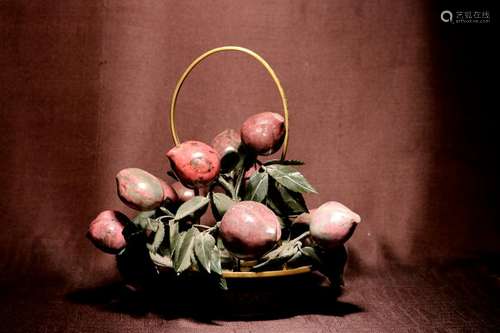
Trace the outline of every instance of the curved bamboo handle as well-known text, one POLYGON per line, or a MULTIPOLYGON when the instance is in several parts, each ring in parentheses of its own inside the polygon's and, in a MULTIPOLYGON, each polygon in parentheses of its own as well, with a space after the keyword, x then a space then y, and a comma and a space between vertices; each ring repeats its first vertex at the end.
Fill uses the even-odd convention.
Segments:
POLYGON ((237 51, 245 53, 253 57, 261 63, 269 73, 277 87, 281 97, 283 108, 285 127, 285 134, 282 149, 281 159, 285 159, 288 146, 289 128, 289 122, 287 102, 283 88, 277 76, 271 67, 260 55, 249 49, 237 46, 224 46, 209 50, 197 58, 189 65, 180 78, 173 93, 170 110, 170 125, 173 141, 175 145, 179 145, 180 141, 175 128, 175 111, 178 95, 185 80, 194 68, 204 59, 216 53, 228 51, 237 51))

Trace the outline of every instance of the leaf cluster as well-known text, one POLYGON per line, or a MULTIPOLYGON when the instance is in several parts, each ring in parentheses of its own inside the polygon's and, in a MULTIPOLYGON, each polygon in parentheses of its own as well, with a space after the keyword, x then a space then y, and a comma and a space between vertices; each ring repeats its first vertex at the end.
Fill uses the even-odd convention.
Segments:
POLYGON ((200 225, 195 225, 191 223, 207 210, 210 201, 207 197, 197 196, 177 207, 168 207, 162 206, 155 210, 139 213, 124 230, 124 234, 128 242, 134 239, 141 238, 148 251, 151 262, 160 270, 174 270, 178 275, 188 270, 202 274, 210 275, 212 280, 217 281, 221 287, 225 288, 225 282, 222 275, 220 252, 216 244, 216 238, 212 235, 216 232, 216 228, 204 228, 200 225))
MULTIPOLYGON (((297 216, 309 212, 303 194, 316 193, 315 189, 297 169, 304 162, 296 160, 272 160, 261 162, 253 155, 246 152, 242 149, 239 154, 239 160, 233 168, 220 174, 217 180, 210 186, 206 195, 197 195, 188 201, 180 204, 167 201, 158 209, 139 213, 125 228, 123 233, 128 242, 142 243, 147 250, 150 260, 158 271, 170 270, 178 274, 190 272, 207 276, 207 280, 216 281, 219 287, 226 289, 227 285, 223 277, 223 267, 233 269, 238 266, 238 260, 225 250, 218 231, 220 222, 211 227, 199 224, 200 217, 210 208, 216 221, 220 221, 231 206, 240 201, 247 200, 263 203, 277 215, 282 224, 282 235, 287 236, 275 248, 261 257, 252 269, 253 271, 272 270, 309 265, 321 268, 330 272, 335 281, 341 281, 341 269, 324 268, 331 264, 316 246, 304 245, 303 240, 310 234, 306 232, 293 239, 294 227, 291 221, 297 216), (249 175, 249 170, 254 170, 253 174, 249 175)), ((343 268, 343 264, 337 263, 335 267, 343 268)), ((175 178, 175 173, 168 171, 169 175, 175 178)))

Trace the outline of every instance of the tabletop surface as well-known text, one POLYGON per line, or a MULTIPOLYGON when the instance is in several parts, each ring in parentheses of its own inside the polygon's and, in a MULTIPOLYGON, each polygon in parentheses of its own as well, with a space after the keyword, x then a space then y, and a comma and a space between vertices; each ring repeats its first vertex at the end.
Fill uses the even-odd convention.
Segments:
POLYGON ((205 300, 197 298, 197 294, 187 294, 181 307, 175 299, 159 303, 137 296, 133 296, 118 282, 87 288, 81 288, 16 284, 11 281, 7 288, 2 288, 1 332, 189 332, 193 331, 208 332, 463 332, 495 332, 500 326, 500 312, 498 306, 498 276, 483 267, 463 263, 447 267, 431 268, 394 268, 367 274, 347 274, 345 291, 337 300, 319 287, 316 291, 300 284, 285 297, 255 292, 242 293, 239 303, 234 301, 228 306, 205 300), (252 313, 251 303, 260 308, 260 313, 252 313))

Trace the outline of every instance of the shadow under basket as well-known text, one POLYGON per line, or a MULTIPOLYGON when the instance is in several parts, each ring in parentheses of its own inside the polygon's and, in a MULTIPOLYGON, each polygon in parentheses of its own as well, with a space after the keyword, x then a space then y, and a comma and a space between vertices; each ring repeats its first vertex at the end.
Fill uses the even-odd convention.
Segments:
MULTIPOLYGON (((340 282, 333 283, 319 271, 309 269, 300 273, 282 274, 288 270, 275 271, 276 275, 269 271, 259 277, 243 274, 239 275, 230 274, 226 276, 227 290, 222 290, 215 284, 207 283, 206 277, 193 273, 189 273, 178 276, 173 270, 159 271, 153 266, 138 271, 136 266, 134 271, 141 274, 130 274, 131 267, 126 267, 127 263, 122 260, 118 260, 118 267, 121 273, 130 296, 136 299, 140 298, 142 303, 147 305, 150 310, 165 316, 182 316, 201 317, 213 320, 219 319, 224 320, 252 318, 270 319, 310 313, 342 315, 355 309, 347 309, 344 304, 336 301, 342 292, 342 286, 340 282), (147 271, 151 272, 149 276, 144 275, 147 271)), ((249 273, 247 272, 230 272, 234 273, 249 273)))

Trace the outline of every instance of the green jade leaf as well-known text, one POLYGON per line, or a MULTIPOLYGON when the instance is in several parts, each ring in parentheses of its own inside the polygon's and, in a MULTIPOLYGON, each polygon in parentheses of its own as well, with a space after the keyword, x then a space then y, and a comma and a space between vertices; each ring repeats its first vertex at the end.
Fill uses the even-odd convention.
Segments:
POLYGON ((153 263, 158 266, 163 267, 172 268, 173 266, 173 264, 171 258, 167 256, 162 256, 156 253, 150 252, 149 253, 150 257, 153 263))
POLYGON ((205 232, 198 234, 195 239, 194 248, 194 252, 199 262, 204 269, 209 273, 211 272, 211 258, 214 247, 216 242, 213 236, 205 232))
POLYGON ((211 270, 212 274, 222 275, 221 258, 220 251, 218 247, 214 246, 212 250, 211 260, 210 261, 211 270))
POLYGON ((196 196, 184 203, 179 207, 177 212, 175 216, 175 220, 179 221, 191 215, 193 215, 197 212, 207 207, 209 203, 209 199, 205 197, 201 196, 196 196))
POLYGON ((158 250, 165 237, 165 228, 164 224, 160 222, 159 224, 158 222, 158 228, 155 234, 151 248, 152 252, 156 253, 158 250))
POLYGON ((179 237, 179 227, 178 222, 177 222, 173 220, 169 221, 169 239, 170 251, 172 255, 174 254, 176 243, 179 237))
POLYGON ((149 211, 147 211, 141 212, 137 215, 131 220, 133 223, 134 224, 142 229, 145 229, 148 223, 148 221, 147 220, 152 217, 155 213, 154 209, 149 211))
POLYGON ((264 172, 256 172, 249 179, 244 199, 247 200, 259 202, 262 202, 267 195, 269 183, 269 177, 268 173, 264 172))
POLYGON ((279 183, 288 189, 294 192, 303 193, 317 193, 317 192, 301 173, 291 166, 285 165, 274 164, 265 167, 266 172, 274 179, 279 183))
POLYGON ((174 260, 174 268, 178 275, 191 266, 191 256, 193 252, 194 240, 196 236, 199 232, 196 228, 192 228, 187 231, 180 234, 183 236, 177 240, 175 249, 174 260))
POLYGON ((308 211, 305 201, 301 193, 291 191, 286 188, 280 184, 275 184, 275 187, 281 198, 282 203, 287 207, 286 212, 287 210, 288 215, 296 215, 301 214, 308 211))
POLYGON ((169 210, 166 208, 162 206, 159 207, 159 208, 162 212, 166 214, 166 216, 173 218, 175 217, 173 213, 169 210))
POLYGON ((252 269, 257 270, 265 267, 270 266, 282 265, 295 255, 296 253, 300 251, 300 242, 296 241, 292 241, 288 242, 283 242, 281 246, 271 251, 262 257, 262 259, 266 260, 254 266, 252 269))
POLYGON ((302 165, 306 164, 302 161, 300 160, 287 160, 275 159, 271 159, 273 160, 269 160, 264 163, 265 166, 270 165, 276 164, 283 165, 302 165))
POLYGON ((221 219, 226 212, 231 206, 235 204, 235 200, 234 202, 230 197, 225 194, 221 193, 211 193, 211 197, 213 205, 213 209, 217 210, 214 213, 215 217, 219 220, 221 219))

